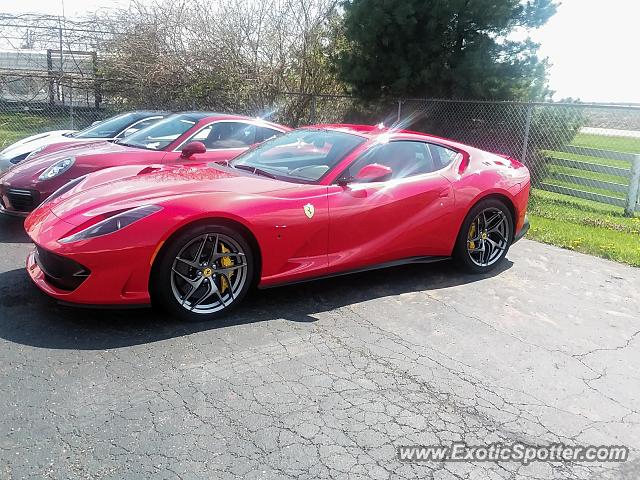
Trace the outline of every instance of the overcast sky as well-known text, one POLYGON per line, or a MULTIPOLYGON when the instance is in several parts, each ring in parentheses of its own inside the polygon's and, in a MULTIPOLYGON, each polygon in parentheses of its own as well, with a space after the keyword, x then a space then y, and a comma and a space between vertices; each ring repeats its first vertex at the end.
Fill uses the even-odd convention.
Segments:
MULTIPOLYGON (((567 97, 579 98, 584 101, 621 102, 640 103, 640 51, 640 40, 638 34, 640 14, 640 0, 563 0, 558 12, 543 28, 533 34, 533 38, 541 44, 541 54, 549 58, 552 63, 550 82, 552 89, 557 91, 555 99, 567 97)), ((7 13, 21 13, 32 12, 58 14, 62 12, 62 0, 0 0, 0 11, 7 13)), ((77 16, 99 8, 128 7, 130 0, 63 0, 66 16, 77 16)))

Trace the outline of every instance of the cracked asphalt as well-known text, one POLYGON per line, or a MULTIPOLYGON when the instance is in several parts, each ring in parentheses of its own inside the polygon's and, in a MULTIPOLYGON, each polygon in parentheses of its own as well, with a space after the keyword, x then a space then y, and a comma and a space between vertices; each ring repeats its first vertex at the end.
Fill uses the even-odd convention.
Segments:
POLYGON ((514 245, 502 270, 486 277, 461 275, 448 264, 409 266, 258 292, 221 323, 181 324, 151 310, 78 310, 56 305, 30 284, 22 264, 30 247, 17 220, 0 218, 0 478, 143 478, 222 479, 232 478, 361 479, 640 479, 640 270, 526 240, 514 245), (448 444, 453 441, 481 444, 503 442, 627 445, 632 451, 626 463, 535 463, 525 467, 517 463, 402 463, 394 457, 398 444, 448 444))

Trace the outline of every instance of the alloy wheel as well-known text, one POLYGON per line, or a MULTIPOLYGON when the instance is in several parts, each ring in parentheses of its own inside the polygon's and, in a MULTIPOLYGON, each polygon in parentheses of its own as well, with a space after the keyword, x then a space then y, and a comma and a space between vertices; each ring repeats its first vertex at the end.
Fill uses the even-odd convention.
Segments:
POLYGON ((467 252, 472 262, 476 265, 482 267, 487 267, 497 262, 502 256, 508 247, 509 237, 509 223, 505 214, 501 209, 491 207, 481 211, 470 225, 467 237, 467 252))
POLYGON ((183 247, 175 258, 171 270, 171 288, 174 296, 178 303, 189 312, 200 314, 210 314, 227 308, 235 301, 248 279, 248 268, 246 256, 239 243, 229 236, 219 233, 207 233, 194 238, 183 247))

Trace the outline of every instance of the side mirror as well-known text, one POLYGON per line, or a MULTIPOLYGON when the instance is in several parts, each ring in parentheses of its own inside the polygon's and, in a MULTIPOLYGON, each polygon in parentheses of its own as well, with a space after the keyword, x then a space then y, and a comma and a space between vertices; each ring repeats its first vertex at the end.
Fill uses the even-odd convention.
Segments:
POLYGON ((187 159, 195 154, 199 154, 206 153, 206 147, 203 143, 198 141, 194 141, 189 143, 184 146, 182 150, 181 157, 187 159))
POLYGON ((94 126, 99 124, 103 122, 101 121, 95 121, 93 122, 92 122, 90 126, 94 126))
POLYGON ((354 180, 357 182, 371 182, 384 181, 389 179, 392 175, 393 171, 390 167, 379 164, 369 164, 361 168, 359 172, 355 175, 354 180))

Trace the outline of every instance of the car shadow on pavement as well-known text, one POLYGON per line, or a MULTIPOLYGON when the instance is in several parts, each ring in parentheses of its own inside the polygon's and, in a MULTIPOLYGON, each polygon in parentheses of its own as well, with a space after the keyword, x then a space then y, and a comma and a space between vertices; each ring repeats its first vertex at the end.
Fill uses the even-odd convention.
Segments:
POLYGON ((0 214, 0 243, 28 243, 31 241, 26 233, 24 229, 24 218, 13 217, 2 214, 0 214))
POLYGON ((434 290, 481 281, 509 269, 514 264, 507 260, 497 270, 485 275, 471 275, 458 272, 450 262, 422 265, 410 265, 356 274, 253 292, 245 300, 243 304, 221 320, 186 324, 152 308, 129 309, 107 309, 77 308, 60 305, 39 291, 31 282, 23 269, 0 273, 0 338, 13 342, 42 348, 95 350, 116 348, 149 343, 209 330, 280 319, 296 322, 315 322, 317 314, 364 301, 424 290, 434 290))

